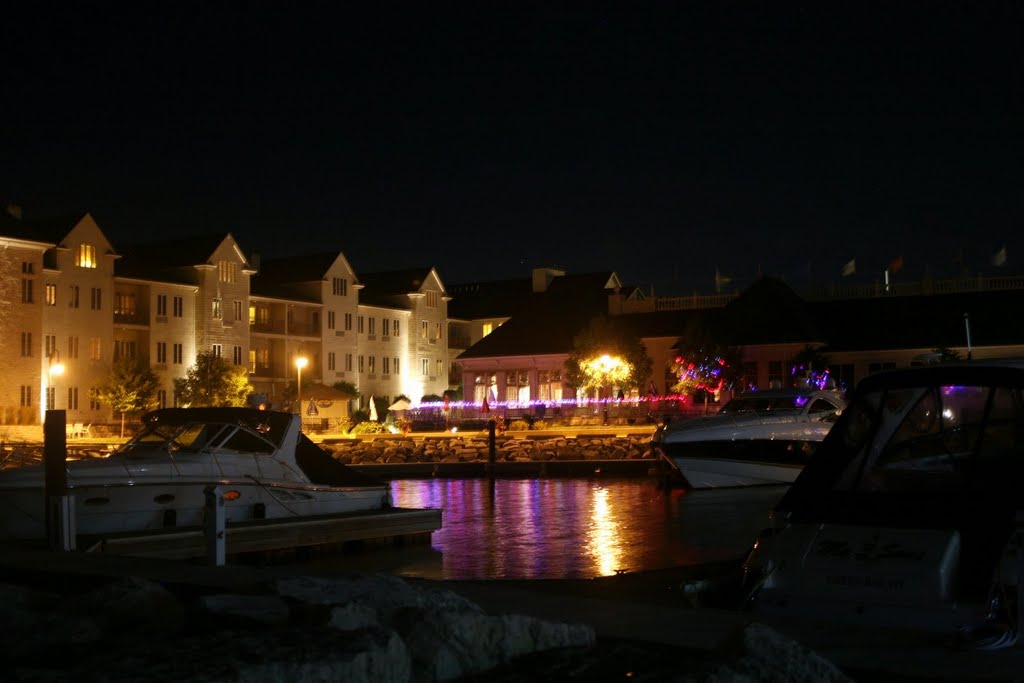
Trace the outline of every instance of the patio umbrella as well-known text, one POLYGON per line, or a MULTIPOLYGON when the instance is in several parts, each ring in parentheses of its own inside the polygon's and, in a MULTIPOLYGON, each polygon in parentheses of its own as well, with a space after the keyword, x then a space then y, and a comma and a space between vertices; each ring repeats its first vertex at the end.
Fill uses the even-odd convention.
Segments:
POLYGON ((374 422, 378 421, 378 417, 374 399, 371 395, 369 403, 369 419, 374 422))
POLYGON ((390 405, 388 409, 394 411, 403 411, 409 409, 411 405, 409 401, 403 398, 400 398, 390 405))

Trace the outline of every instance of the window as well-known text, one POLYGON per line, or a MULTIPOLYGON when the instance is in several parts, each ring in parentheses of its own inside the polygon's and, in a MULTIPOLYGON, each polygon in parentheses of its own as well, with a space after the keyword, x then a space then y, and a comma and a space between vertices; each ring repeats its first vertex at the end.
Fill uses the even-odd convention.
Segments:
POLYGON ((157 407, 162 409, 167 407, 167 391, 164 389, 159 389, 157 392, 157 407))
MULTIPOLYGON (((136 304, 134 294, 128 293, 115 293, 115 303, 114 312, 115 316, 133 317, 136 312, 136 304)), ((95 288, 93 291, 95 296, 95 288)))
MULTIPOLYGON (((98 288, 91 288, 91 310, 102 310, 102 289, 98 288)), ((134 302, 134 295, 129 295, 131 298, 131 305, 132 309, 131 313, 126 315, 134 315, 135 311, 134 302)))
POLYGON ((266 369, 270 367, 270 354, 268 348, 260 348, 257 352, 257 363, 258 367, 266 369))
POLYGON ((22 262, 21 267, 22 265, 22 273, 27 274, 34 274, 34 262, 22 262))
POLYGON ((424 377, 429 375, 429 360, 425 358, 421 360, 421 373, 424 377))
POLYGON ((237 263, 230 261, 220 260, 222 261, 218 261, 218 274, 220 282, 229 283, 235 283, 237 279, 237 263))
POLYGON ((344 313, 344 330, 348 331, 352 331, 352 313, 344 313))
POLYGON ((20 387, 21 391, 21 407, 28 407, 32 406, 32 387, 28 385, 23 385, 20 387))
POLYGON ((428 336, 428 331, 429 325, 428 321, 421 321, 420 326, 420 337, 426 339, 428 336))
POLYGON ((102 360, 102 355, 101 338, 97 337, 90 337, 89 344, 90 342, 90 360, 102 360))
POLYGON ((376 357, 371 354, 368 358, 368 369, 370 374, 376 374, 376 357))
POLYGON ((345 354, 345 371, 352 371, 353 367, 353 358, 352 354, 345 354))
POLYGON ((358 316, 357 321, 357 333, 364 333, 364 316, 358 316))
POLYGON ((71 285, 69 289, 69 307, 75 309, 79 308, 79 287, 76 285, 71 285))
POLYGON ((74 265, 83 268, 97 268, 96 251, 95 246, 90 244, 80 244, 74 253, 74 265))
POLYGON ((68 387, 68 399, 67 410, 77 410, 79 406, 78 405, 78 387, 68 387))
POLYGON ((51 386, 46 386, 46 409, 51 410, 55 409, 56 401, 56 391, 55 387, 51 386))
POLYGON ((364 356, 359 354, 358 359, 358 370, 359 374, 364 372, 364 356))
POLYGON ((221 300, 218 298, 214 298, 211 303, 211 314, 213 319, 221 319, 221 300))
POLYGON ((400 372, 399 358, 394 356, 393 361, 393 370, 395 374, 399 374, 400 372))
POLYGON ((33 303, 33 280, 29 279, 22 279, 21 284, 21 297, 22 303, 33 303))
POLYGON ((132 358, 136 357, 136 341, 120 340, 115 340, 114 345, 114 359, 118 360, 122 358, 132 358))
POLYGON ((157 295, 156 300, 156 315, 162 317, 167 317, 167 295, 157 295))
POLYGON ((370 315, 368 322, 368 335, 376 335, 376 319, 370 315))
POLYGON ((243 350, 241 346, 233 346, 233 364, 237 366, 238 365, 242 365, 243 355, 243 350))
POLYGON ((48 358, 54 355, 56 351, 56 336, 48 334, 44 336, 44 355, 48 358))
POLYGON ((390 357, 382 357, 382 375, 390 375, 390 357))
POLYGON ((347 296, 347 279, 336 277, 332 279, 332 294, 339 296, 347 296))
POLYGON ((32 332, 21 332, 21 356, 26 357, 32 357, 32 332))
POLYGON ((93 411, 100 410, 101 406, 100 402, 95 398, 95 392, 98 388, 94 387, 90 390, 90 396, 89 409, 93 411))
POLYGON ((167 360, 167 342, 158 342, 156 345, 156 362, 159 364, 166 364, 167 360))
POLYGON ((400 322, 397 318, 392 321, 392 336, 396 337, 400 336, 400 322))
POLYGON ((442 336, 442 327, 440 322, 435 322, 434 327, 433 334, 431 338, 435 340, 440 340, 442 336))
POLYGON ((487 323, 483 323, 482 328, 482 336, 485 337, 491 333, 494 329, 494 324, 489 322, 487 323))
POLYGON ((435 377, 442 377, 444 374, 444 362, 440 359, 436 359, 436 366, 435 377))
POLYGON ((56 306, 56 285, 52 283, 47 283, 45 286, 45 301, 46 305, 51 306, 56 306))
POLYGON ((173 299, 173 317, 183 317, 183 298, 179 296, 175 296, 173 299))
POLYGON ((327 329, 331 330, 335 329, 335 311, 328 311, 327 316, 327 329))
POLYGON ((243 321, 243 308, 242 301, 238 300, 234 300, 233 305, 234 321, 243 321))
POLYGON ((70 359, 77 359, 79 356, 79 338, 76 336, 69 336, 67 346, 67 357, 70 359))
POLYGON ((173 359, 173 363, 179 365, 183 363, 183 345, 180 343, 175 343, 172 347, 173 359))
POLYGON ((438 306, 438 292, 434 291, 427 291, 426 294, 426 304, 428 307, 435 308, 438 306))
POLYGON ((327 363, 327 369, 330 371, 334 371, 336 368, 336 354, 333 352, 328 352, 327 363))
POLYGON ((223 348, 222 344, 213 344, 212 349, 213 355, 217 357, 222 357, 223 353, 223 348))

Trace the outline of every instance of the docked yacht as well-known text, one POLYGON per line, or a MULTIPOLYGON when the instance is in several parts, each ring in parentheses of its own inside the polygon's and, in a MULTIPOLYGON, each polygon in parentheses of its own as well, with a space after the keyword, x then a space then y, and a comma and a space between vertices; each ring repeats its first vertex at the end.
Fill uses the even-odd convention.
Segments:
POLYGON ((1019 598, 1024 567, 1024 361, 985 360, 898 370, 871 375, 859 384, 851 402, 808 465, 773 510, 772 528, 764 531, 745 562, 751 607, 763 617, 792 617, 809 621, 886 627, 953 636, 990 647, 1019 642, 1024 607, 1019 598))
POLYGON ((749 392, 736 396, 724 405, 716 415, 673 422, 659 428, 652 438, 652 444, 661 457, 681 476, 684 485, 691 488, 714 488, 786 483, 794 481, 845 406, 845 402, 838 392, 818 389, 792 388, 749 392))
MULTIPOLYGON (((77 535, 100 535, 202 525, 207 501, 207 487, 216 486, 222 493, 227 523, 264 519, 296 518, 389 508, 392 504, 389 484, 376 481, 337 462, 301 432, 299 416, 290 413, 241 408, 172 408, 153 411, 143 416, 143 430, 107 457, 66 462, 67 494, 71 497, 77 535)), ((0 539, 45 539, 45 476, 43 464, 0 471, 0 539)))

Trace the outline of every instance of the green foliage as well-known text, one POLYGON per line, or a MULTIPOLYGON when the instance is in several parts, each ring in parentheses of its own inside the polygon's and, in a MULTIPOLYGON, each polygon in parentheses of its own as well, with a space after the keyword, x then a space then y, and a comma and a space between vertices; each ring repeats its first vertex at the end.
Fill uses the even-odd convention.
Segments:
POLYGON ((428 394, 422 396, 420 401, 421 403, 434 402, 443 402, 443 396, 438 395, 434 394, 428 394))
POLYGON ((941 347, 933 349, 934 353, 938 354, 939 358, 939 362, 943 363, 961 360, 961 355, 957 350, 946 347, 941 347))
POLYGON ((361 394, 355 384, 345 381, 338 381, 333 384, 332 387, 349 395, 354 399, 359 398, 361 394))
POLYGON ((517 419, 510 422, 507 428, 510 431, 515 431, 528 430, 531 428, 529 423, 525 420, 517 419))
POLYGON ((157 406, 157 392, 160 386, 159 378, 152 369, 144 365, 137 358, 125 356, 113 362, 106 380, 90 391, 90 397, 121 415, 121 431, 123 436, 125 415, 150 410, 157 406))
POLYGON ((244 406, 248 397, 254 390, 248 379, 248 372, 244 366, 236 366, 211 351, 198 353, 195 365, 189 367, 186 378, 175 378, 174 383, 179 402, 186 406, 199 407, 244 406))
POLYGON ((456 389, 449 389, 444 391, 442 396, 448 398, 451 402, 459 401, 463 401, 463 388, 460 384, 456 389))
POLYGON ((350 433, 355 434, 380 434, 389 433, 388 429, 384 424, 377 422, 367 420, 362 422, 361 422, 351 429, 350 433))
POLYGON ((607 378, 587 372, 587 366, 590 361, 605 355, 623 360, 628 366, 625 375, 620 380, 613 383, 624 389, 645 386, 652 375, 653 363, 641 339, 606 317, 599 317, 592 320, 586 328, 573 338, 574 348, 566 360, 566 379, 570 385, 580 388, 599 388, 609 386, 607 378))

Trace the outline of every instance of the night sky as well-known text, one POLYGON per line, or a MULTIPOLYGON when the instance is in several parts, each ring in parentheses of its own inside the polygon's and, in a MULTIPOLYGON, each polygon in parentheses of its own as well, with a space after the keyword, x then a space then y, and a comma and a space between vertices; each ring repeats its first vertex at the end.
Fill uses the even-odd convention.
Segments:
POLYGON ((245 250, 268 256, 341 249, 358 272, 434 265, 446 283, 522 277, 534 266, 557 265, 573 272, 616 270, 625 281, 669 295, 712 291, 715 267, 741 287, 763 272, 794 284, 840 282, 841 267, 855 257, 858 271, 845 282, 878 281, 887 262, 902 255, 905 268, 893 277, 1024 274, 1023 66, 1024 2, 805 3, 761 2, 653 3, 372 3, 374 11, 350 3, 87 3, 6 10, 0 50, 4 95, 0 109, 0 199, 21 204, 26 218, 88 209, 116 245, 176 235, 232 232, 245 250), (999 268, 990 259, 1004 245, 1008 260, 999 268))

